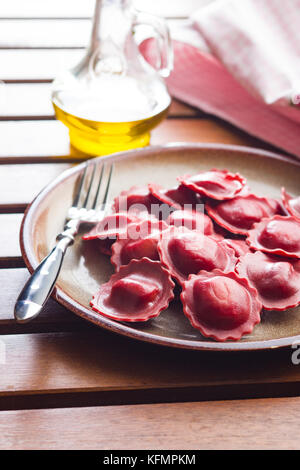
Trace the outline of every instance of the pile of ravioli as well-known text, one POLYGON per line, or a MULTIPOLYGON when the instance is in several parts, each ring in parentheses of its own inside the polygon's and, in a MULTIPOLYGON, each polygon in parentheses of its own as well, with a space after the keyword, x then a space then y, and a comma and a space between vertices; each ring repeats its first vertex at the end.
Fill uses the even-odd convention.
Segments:
POLYGON ((89 232, 83 236, 84 241, 97 240, 97 249, 109 256, 115 272, 107 283, 102 285, 91 301, 91 307, 100 314, 115 320, 127 322, 143 322, 158 316, 174 298, 175 282, 180 288, 180 297, 184 314, 194 328, 200 331, 203 336, 219 341, 238 340, 243 336, 251 333, 255 325, 260 322, 263 310, 285 310, 298 306, 300 302, 300 197, 292 197, 283 187, 281 200, 257 196, 251 192, 243 176, 226 170, 212 169, 193 176, 189 175, 178 177, 178 186, 168 189, 152 183, 141 187, 135 186, 115 197, 112 211, 89 232), (168 205, 170 209, 168 218, 157 217, 151 212, 153 207, 162 204, 168 205), (198 204, 204 204, 205 212, 197 212, 198 204))

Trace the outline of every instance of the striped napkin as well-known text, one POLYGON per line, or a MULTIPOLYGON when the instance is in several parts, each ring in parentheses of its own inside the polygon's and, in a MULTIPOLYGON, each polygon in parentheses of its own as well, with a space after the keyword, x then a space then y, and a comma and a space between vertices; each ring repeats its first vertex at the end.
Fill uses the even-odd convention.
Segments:
MULTIPOLYGON (((300 0, 285 2, 278 0, 206 0, 201 8, 197 11, 179 28, 171 29, 175 56, 174 69, 167 81, 171 94, 175 97, 230 122, 243 130, 272 144, 300 158, 300 0)), ((145 41, 142 49, 147 58, 151 58, 152 52, 151 41, 145 41)))

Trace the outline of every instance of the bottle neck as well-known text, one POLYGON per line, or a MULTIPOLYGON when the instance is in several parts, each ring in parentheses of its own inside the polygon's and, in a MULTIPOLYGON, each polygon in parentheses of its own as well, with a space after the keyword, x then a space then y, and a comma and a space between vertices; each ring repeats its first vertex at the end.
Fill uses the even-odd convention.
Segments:
POLYGON ((94 49, 95 47, 99 46, 100 42, 104 40, 108 37, 113 38, 115 42, 120 42, 131 27, 133 10, 132 9, 131 0, 96 0, 93 21, 90 48, 94 49))

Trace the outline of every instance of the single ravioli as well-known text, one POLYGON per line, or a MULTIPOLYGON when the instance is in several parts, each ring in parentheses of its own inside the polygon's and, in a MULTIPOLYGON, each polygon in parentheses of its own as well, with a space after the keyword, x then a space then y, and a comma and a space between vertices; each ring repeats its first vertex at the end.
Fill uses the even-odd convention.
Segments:
POLYGON ((150 191, 153 196, 163 203, 168 205, 176 209, 181 209, 186 205, 190 206, 191 209, 201 202, 196 193, 183 185, 169 189, 165 189, 161 186, 151 182, 148 186, 150 191))
POLYGON ((201 271, 196 275, 191 275, 187 281, 183 284, 183 289, 181 295, 184 313, 194 328, 198 329, 204 336, 213 338, 217 341, 238 340, 244 335, 251 333, 255 325, 260 322, 260 314, 262 306, 255 288, 251 287, 247 279, 242 279, 234 272, 225 273, 218 269, 209 272, 201 271))
POLYGON ((260 300, 266 310, 283 310, 295 307, 300 304, 300 260, 294 260, 282 257, 273 256, 258 251, 254 253, 249 253, 242 257, 237 264, 236 269, 240 276, 248 279, 251 285, 257 289, 260 300))
POLYGON ((234 197, 243 190, 246 184, 246 180, 242 176, 237 173, 232 173, 226 170, 211 169, 213 170, 206 171, 193 176, 189 175, 185 175, 177 178, 180 183, 201 195, 209 197, 218 200, 230 199, 234 197))
POLYGON ((112 239, 116 237, 121 233, 125 233, 127 229, 128 224, 140 220, 137 216, 128 214, 127 212, 121 212, 119 213, 113 213, 106 216, 99 222, 88 232, 82 236, 82 240, 104 239, 108 238, 112 239))
POLYGON ((143 258, 139 260, 133 260, 127 265, 120 268, 118 272, 112 275, 109 281, 101 286, 98 292, 93 298, 91 302, 91 308, 104 316, 115 320, 129 322, 143 322, 158 316, 162 310, 165 310, 174 296, 173 292, 174 284, 167 269, 161 266, 160 262, 151 260, 147 258, 143 258))
POLYGON ((236 263, 236 258, 232 249, 223 244, 223 241, 217 241, 212 237, 204 235, 199 232, 189 230, 184 227, 176 227, 172 226, 162 232, 161 237, 158 243, 158 249, 162 263, 168 268, 172 276, 180 283, 184 282, 190 274, 195 274, 202 270, 210 271, 216 268, 218 268, 224 271, 229 271, 233 269, 236 263))
POLYGON ((292 216, 286 217, 277 215, 273 217, 262 219, 262 221, 254 225, 254 227, 248 233, 247 242, 252 249, 256 250, 260 250, 267 253, 294 258, 300 258, 300 221, 292 216))
POLYGON ((151 213, 151 208, 152 204, 156 204, 160 201, 152 195, 149 190, 148 186, 132 186, 130 189, 122 191, 114 200, 113 209, 117 212, 124 211, 128 211, 132 214, 133 213, 147 212, 151 213))
POLYGON ((272 216, 277 214, 281 214, 282 210, 280 204, 275 199, 259 197, 253 194, 249 194, 244 196, 238 196, 230 200, 224 201, 218 203, 214 201, 206 201, 205 206, 207 212, 212 219, 223 228, 234 234, 247 235, 248 230, 252 228, 254 224, 258 222, 263 218, 272 216))
POLYGON ((154 221, 150 220, 137 223, 133 223, 128 226, 126 233, 119 236, 116 242, 112 245, 111 250, 112 251, 111 262, 117 271, 122 265, 126 265, 133 259, 139 259, 146 257, 152 260, 158 260, 160 259, 157 247, 161 232, 167 229, 168 225, 163 221, 154 221))

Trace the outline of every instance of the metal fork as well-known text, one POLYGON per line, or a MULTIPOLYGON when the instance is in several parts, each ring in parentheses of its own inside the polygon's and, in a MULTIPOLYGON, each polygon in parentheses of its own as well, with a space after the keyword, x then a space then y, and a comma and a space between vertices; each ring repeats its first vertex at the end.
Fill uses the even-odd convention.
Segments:
POLYGON ((95 195, 91 204, 88 203, 91 198, 91 192, 95 178, 97 168, 95 163, 91 164, 87 164, 82 172, 72 206, 69 209, 66 217, 63 231, 56 238, 57 244, 49 254, 39 265, 26 283, 17 300, 14 311, 15 319, 20 323, 25 323, 37 317, 47 301, 53 289, 59 274, 67 248, 73 244, 81 223, 84 222, 96 222, 100 220, 105 216, 106 206, 109 190, 113 169, 113 164, 109 167, 107 181, 105 187, 103 197, 99 208, 99 198, 104 172, 105 164, 103 164, 98 178, 95 195), (91 171, 87 171, 91 165, 93 167, 91 171), (86 193, 84 188, 88 182, 86 193), (79 202, 84 199, 82 204, 79 202))

